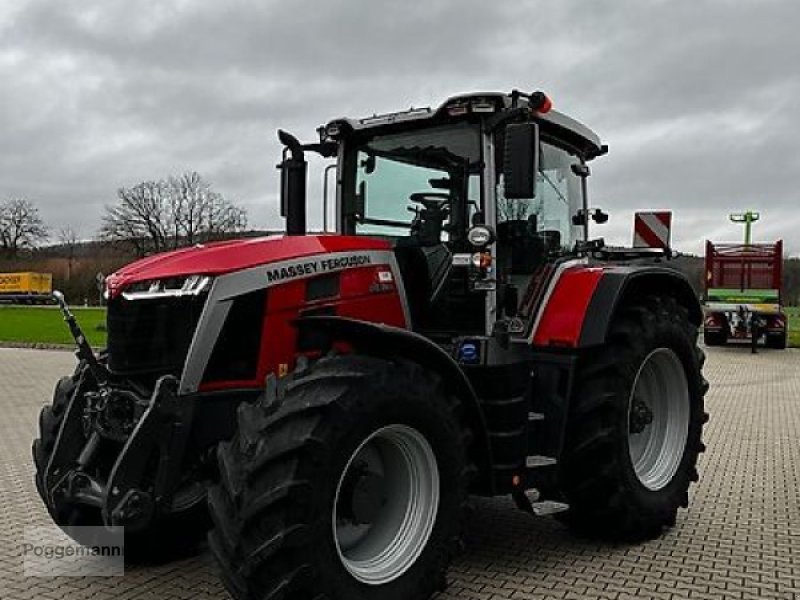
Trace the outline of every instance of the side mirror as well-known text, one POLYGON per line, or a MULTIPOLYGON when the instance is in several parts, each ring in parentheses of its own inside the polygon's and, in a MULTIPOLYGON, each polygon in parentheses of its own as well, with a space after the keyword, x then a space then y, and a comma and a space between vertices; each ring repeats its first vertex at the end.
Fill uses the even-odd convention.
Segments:
POLYGON ((506 126, 503 160, 504 192, 505 199, 526 199, 535 197, 535 184, 539 163, 539 134, 538 125, 534 123, 513 123, 506 126))

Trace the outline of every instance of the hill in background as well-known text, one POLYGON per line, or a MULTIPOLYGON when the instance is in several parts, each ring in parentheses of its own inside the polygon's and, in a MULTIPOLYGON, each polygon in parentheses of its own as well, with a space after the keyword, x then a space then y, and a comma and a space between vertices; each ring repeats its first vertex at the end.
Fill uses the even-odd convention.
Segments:
MULTIPOLYGON (((89 241, 68 245, 51 245, 25 254, 15 259, 0 259, 0 272, 29 271, 53 273, 53 287, 62 290, 70 303, 97 305, 100 299, 97 283, 97 273, 108 274, 137 258, 130 250, 118 245, 99 241, 89 241)), ((703 291, 704 261, 702 257, 691 255, 681 255, 669 262, 670 266, 686 274, 697 294, 701 296, 703 291)), ((784 300, 787 305, 800 305, 800 258, 791 258, 784 261, 784 300)), ((235 236, 239 238, 272 235, 281 232, 269 231, 249 231, 235 236)))

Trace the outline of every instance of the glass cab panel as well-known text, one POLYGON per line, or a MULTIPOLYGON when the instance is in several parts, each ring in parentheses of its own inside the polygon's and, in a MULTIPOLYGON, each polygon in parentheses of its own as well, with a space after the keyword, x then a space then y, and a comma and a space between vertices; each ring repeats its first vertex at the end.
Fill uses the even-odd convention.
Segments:
POLYGON ((583 236, 583 228, 573 224, 572 219, 583 206, 583 202, 580 177, 572 171, 572 165, 580 163, 580 158, 566 150, 548 143, 541 143, 539 157, 539 169, 536 176, 535 197, 519 199, 507 199, 503 192, 503 173, 498 174, 496 189, 496 204, 498 238, 500 242, 514 247, 519 246, 510 267, 513 272, 526 273, 532 269, 537 257, 531 248, 541 244, 548 252, 567 251, 583 236))
POLYGON ((570 251, 575 242, 583 238, 583 227, 573 224, 573 218, 583 208, 583 195, 580 177, 573 172, 572 166, 582 162, 581 157, 544 140, 540 145, 538 170, 535 182, 535 194, 532 198, 512 199, 506 198, 503 192, 502 164, 498 165, 495 190, 496 198, 497 239, 496 256, 498 282, 516 288, 519 308, 523 317, 534 274, 555 258, 570 251))
POLYGON ((340 162, 341 226, 342 233, 386 238, 393 242, 394 253, 402 276, 414 329, 434 339, 448 340, 458 334, 482 334, 485 330, 485 292, 477 292, 471 288, 468 268, 453 268, 453 254, 469 250, 466 235, 473 214, 482 207, 483 155, 480 124, 461 122, 398 132, 362 133, 348 140, 340 162))
MULTIPOLYGON (((438 234, 421 241, 424 245, 461 239, 470 215, 480 203, 481 159, 481 138, 478 126, 466 122, 423 129, 367 137, 350 144, 346 150, 342 172, 342 229, 345 233, 396 238, 420 238, 422 210, 442 212, 438 234)), ((435 234, 437 227, 428 229, 435 234)))

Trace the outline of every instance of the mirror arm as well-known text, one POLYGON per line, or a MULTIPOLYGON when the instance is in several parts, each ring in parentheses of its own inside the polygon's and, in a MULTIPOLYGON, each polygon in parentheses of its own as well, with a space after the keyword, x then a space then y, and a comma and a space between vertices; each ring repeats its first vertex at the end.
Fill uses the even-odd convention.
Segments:
POLYGON ((573 216, 573 224, 578 225, 582 225, 584 232, 584 240, 589 240, 589 215, 588 188, 588 184, 587 180, 590 175, 590 167, 583 161, 580 163, 570 165, 572 172, 581 179, 582 207, 577 214, 573 216))
POLYGON ((315 143, 305 144, 301 146, 302 150, 311 151, 316 153, 325 158, 331 158, 337 155, 338 149, 338 144, 334 142, 323 142, 321 143, 315 143))
MULTIPOLYGON (((588 215, 589 210, 588 193, 588 174, 581 176, 581 183, 583 206, 585 215, 588 215)), ((584 217, 583 229, 584 227, 584 239, 587 240, 589 239, 589 219, 584 217)))

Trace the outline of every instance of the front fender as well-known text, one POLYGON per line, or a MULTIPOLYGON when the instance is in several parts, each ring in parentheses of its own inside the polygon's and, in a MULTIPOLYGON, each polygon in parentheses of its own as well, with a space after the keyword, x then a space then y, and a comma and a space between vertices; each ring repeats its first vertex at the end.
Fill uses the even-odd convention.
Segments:
POLYGON ((439 374, 443 379, 448 390, 457 395, 463 402, 466 420, 473 433, 471 457, 477 464, 479 472, 479 481, 475 483, 477 488, 491 493, 494 484, 491 475, 492 455, 486 422, 477 396, 468 378, 452 357, 442 348, 427 338, 409 330, 383 324, 336 316, 306 316, 293 321, 302 334, 318 339, 320 334, 324 335, 328 346, 334 342, 345 342, 358 353, 385 358, 397 357, 412 361, 439 374))

